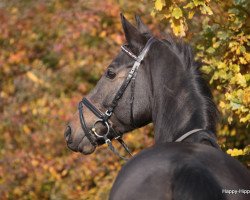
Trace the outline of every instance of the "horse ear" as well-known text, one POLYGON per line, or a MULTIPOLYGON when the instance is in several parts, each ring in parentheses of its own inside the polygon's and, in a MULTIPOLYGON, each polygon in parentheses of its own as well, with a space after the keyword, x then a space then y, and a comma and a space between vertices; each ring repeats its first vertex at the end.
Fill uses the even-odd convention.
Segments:
POLYGON ((150 34, 151 36, 151 33, 147 26, 143 23, 140 17, 141 16, 135 15, 135 19, 137 24, 137 27, 140 33, 143 34, 150 34))
POLYGON ((137 48, 135 49, 140 49, 142 45, 143 46, 144 46, 147 40, 146 37, 139 32, 136 27, 135 27, 126 19, 122 13, 121 14, 121 21, 125 35, 127 41, 131 46, 137 48))

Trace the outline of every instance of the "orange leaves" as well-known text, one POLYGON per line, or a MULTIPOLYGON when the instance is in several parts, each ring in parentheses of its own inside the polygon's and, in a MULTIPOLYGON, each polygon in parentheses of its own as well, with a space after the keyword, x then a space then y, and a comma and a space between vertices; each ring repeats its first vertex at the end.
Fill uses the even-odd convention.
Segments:
POLYGON ((19 63, 25 58, 26 54, 26 52, 24 51, 20 51, 18 52, 10 55, 10 56, 8 60, 11 64, 15 64, 19 63))
POLYGON ((60 180, 61 178, 60 174, 54 169, 56 168, 50 167, 49 166, 49 171, 51 176, 56 180, 60 180))
MULTIPOLYGON (((205 45, 201 41, 192 45, 199 47, 199 55, 207 55, 201 58, 206 61, 208 74, 215 73, 213 84, 222 83, 214 86, 215 96, 225 117, 222 128, 218 131, 226 150, 245 145, 247 140, 244 128, 234 127, 238 116, 243 124, 249 123, 250 117, 248 109, 250 100, 249 89, 246 87, 250 79, 246 72, 250 59, 250 55, 246 46, 249 42, 250 36, 242 33, 234 34, 224 29, 216 29, 211 21, 207 21, 207 16, 219 21, 222 16, 222 26, 226 26, 223 13, 211 14, 219 9, 209 9, 211 1, 207 0, 177 1, 171 1, 172 8, 166 4, 170 1, 158 0, 152 4, 144 4, 140 1, 126 1, 123 6, 118 5, 116 1, 82 1, 60 1, 52 0, 21 3, 17 1, 14 7, 11 1, 6 1, 0 15, 0 77, 2 85, 0 93, 1 102, 0 129, 0 156, 3 162, 0 167, 0 184, 4 182, 5 190, 3 196, 7 198, 18 199, 77 199, 81 197, 85 199, 106 199, 110 188, 117 173, 123 163, 103 146, 92 155, 86 156, 71 152, 66 146, 63 136, 64 129, 67 122, 77 110, 77 102, 93 87, 110 62, 115 56, 124 40, 119 17, 120 7, 124 8, 126 16, 132 17, 133 13, 145 14, 142 18, 156 34, 159 26, 166 30, 166 23, 169 23, 175 34, 197 40, 201 38, 205 45), (154 12, 156 19, 149 17, 149 12, 155 4, 154 12), (216 61, 214 55, 218 55, 225 60, 216 61), (227 54, 220 55, 225 47, 227 54), (192 29, 186 29, 192 22, 192 29), (228 49, 224 44, 229 44, 228 49)), ((137 152, 144 148, 153 144, 152 126, 149 126, 124 136, 133 152, 137 152)), ((231 10, 230 19, 238 19, 232 28, 244 27, 236 10, 231 10)))
POLYGON ((42 84, 43 85, 46 83, 41 79, 40 79, 33 73, 29 71, 29 72, 26 73, 27 77, 32 81, 37 84, 42 84))
POLYGON ((39 165, 39 161, 35 159, 32 159, 31 162, 32 166, 37 167, 39 165))
POLYGON ((3 164, 0 168, 0 183, 4 182, 5 192, 2 196, 18 199, 47 199, 52 196, 57 199, 84 196, 93 198, 107 194, 110 187, 120 165, 119 160, 112 156, 109 152, 101 151, 97 154, 89 157, 74 153, 67 149, 63 135, 65 126, 70 117, 76 112, 77 103, 93 86, 99 78, 104 69, 117 52, 117 48, 113 48, 117 43, 121 44, 123 40, 119 19, 119 6, 112 1, 96 2, 91 1, 83 6, 81 2, 52 1, 48 3, 39 0, 36 4, 30 3, 24 4, 17 2, 14 7, 7 2, 8 9, 1 9, 0 20, 0 45, 1 49, 0 58, 0 77, 2 85, 0 93, 1 103, 0 142, 1 147, 0 154, 3 164))
POLYGON ((30 134, 31 132, 31 130, 25 123, 22 127, 23 130, 25 134, 30 134))
POLYGON ((82 83, 80 83, 78 87, 78 89, 82 94, 86 94, 89 89, 86 84, 82 83))

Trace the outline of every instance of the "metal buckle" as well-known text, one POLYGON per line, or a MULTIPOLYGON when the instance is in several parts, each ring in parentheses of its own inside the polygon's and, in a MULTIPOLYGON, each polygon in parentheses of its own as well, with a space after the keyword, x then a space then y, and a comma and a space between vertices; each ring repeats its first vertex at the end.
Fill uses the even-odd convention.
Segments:
POLYGON ((106 144, 111 143, 111 140, 107 138, 106 140, 105 138, 105 142, 106 144))
POLYGON ((109 118, 112 114, 112 111, 111 113, 108 109, 105 113, 105 116, 106 114, 109 118))

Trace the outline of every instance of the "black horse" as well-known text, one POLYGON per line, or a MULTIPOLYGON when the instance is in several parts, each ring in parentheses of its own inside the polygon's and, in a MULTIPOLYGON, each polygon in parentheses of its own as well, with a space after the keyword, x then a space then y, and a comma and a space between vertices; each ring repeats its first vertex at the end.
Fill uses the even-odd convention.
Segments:
POLYGON ((210 91, 199 71, 199 65, 194 62, 192 53, 188 45, 181 42, 175 42, 170 37, 166 40, 155 39, 138 17, 136 17, 138 30, 121 15, 123 28, 126 36, 127 43, 110 65, 92 92, 79 103, 79 111, 71 121, 65 132, 65 136, 69 149, 87 154, 92 153, 98 145, 105 143, 116 153, 111 142, 113 138, 117 139, 123 144, 121 138, 122 134, 151 122, 154 124, 155 138, 156 145, 150 149, 143 152, 136 156, 125 165, 119 175, 112 189, 110 199, 221 199, 225 198, 232 199, 249 198, 247 194, 239 194, 250 187, 250 174, 240 163, 222 152, 216 142, 216 136, 217 110, 210 91), (223 191, 226 192, 237 189, 238 194, 224 196, 223 191), (169 143, 178 140, 186 143, 169 143))

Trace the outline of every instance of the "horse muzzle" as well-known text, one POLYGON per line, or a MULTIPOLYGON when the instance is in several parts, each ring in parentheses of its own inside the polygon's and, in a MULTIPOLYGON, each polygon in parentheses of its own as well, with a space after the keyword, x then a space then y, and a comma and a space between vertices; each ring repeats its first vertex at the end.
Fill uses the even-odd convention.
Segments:
POLYGON ((74 129, 69 125, 68 125, 65 130, 64 136, 65 138, 66 144, 67 142, 67 147, 71 150, 77 152, 79 152, 86 155, 94 152, 96 147, 92 145, 85 135, 82 131, 80 128, 80 130, 78 129, 74 131, 74 129))

